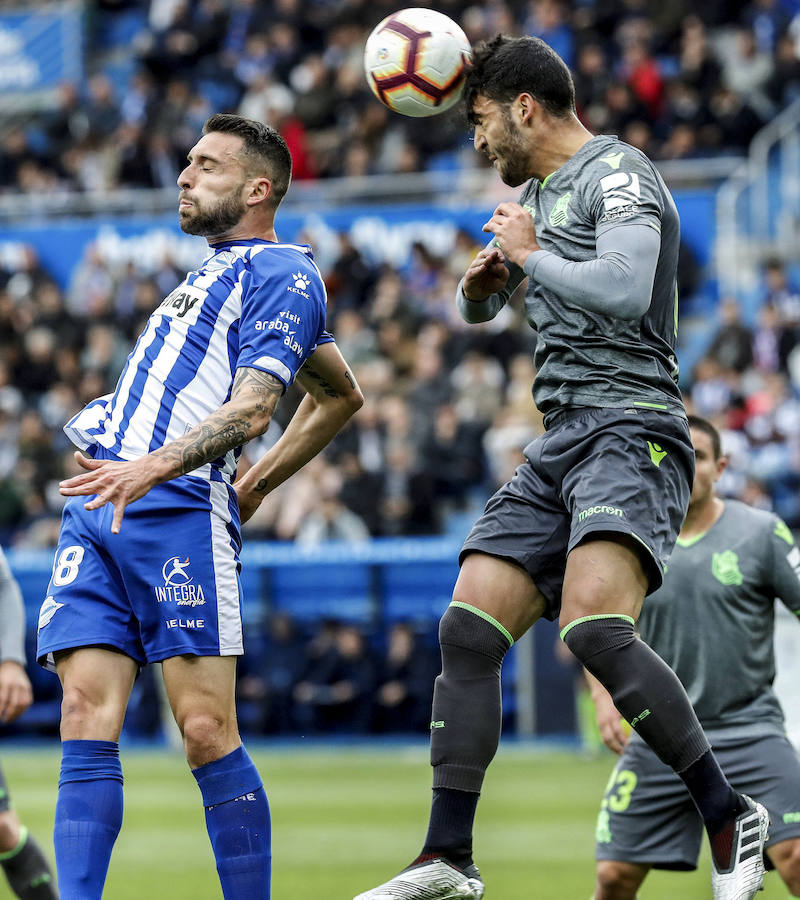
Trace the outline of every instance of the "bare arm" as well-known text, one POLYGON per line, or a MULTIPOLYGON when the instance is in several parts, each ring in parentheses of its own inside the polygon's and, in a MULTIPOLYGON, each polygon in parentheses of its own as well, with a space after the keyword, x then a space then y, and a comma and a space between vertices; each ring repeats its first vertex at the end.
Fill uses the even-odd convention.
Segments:
POLYGON ((595 706, 597 721, 601 737, 606 746, 617 754, 621 754, 629 740, 623 725, 624 720, 616 708, 610 695, 603 685, 592 675, 584 669, 592 700, 595 706))
POLYGON ((275 444, 234 486, 238 495, 242 521, 248 521, 266 495, 296 472, 325 447, 363 403, 363 396, 343 357, 334 343, 327 343, 319 346, 301 369, 296 379, 307 392, 282 436, 275 444))
POLYGON ((278 378, 266 372, 251 368, 241 368, 236 371, 230 400, 182 437, 137 460, 126 462, 88 459, 78 452, 75 457, 88 472, 61 483, 60 490, 63 495, 97 495, 84 505, 88 509, 96 509, 110 501, 114 507, 113 532, 119 531, 125 507, 141 497, 153 486, 190 472, 265 432, 285 386, 278 378))

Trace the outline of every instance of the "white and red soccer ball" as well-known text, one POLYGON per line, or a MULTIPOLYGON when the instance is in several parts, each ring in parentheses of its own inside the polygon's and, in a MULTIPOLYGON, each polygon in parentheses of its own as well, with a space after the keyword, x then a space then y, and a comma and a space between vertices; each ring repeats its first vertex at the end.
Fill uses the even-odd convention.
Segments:
POLYGON ((460 97, 471 52, 469 41, 460 27, 447 16, 434 10, 423 8, 407 8, 389 15, 374 28, 365 45, 364 61, 367 80, 374 94, 390 109, 408 116, 421 117, 438 114, 454 105, 460 97))

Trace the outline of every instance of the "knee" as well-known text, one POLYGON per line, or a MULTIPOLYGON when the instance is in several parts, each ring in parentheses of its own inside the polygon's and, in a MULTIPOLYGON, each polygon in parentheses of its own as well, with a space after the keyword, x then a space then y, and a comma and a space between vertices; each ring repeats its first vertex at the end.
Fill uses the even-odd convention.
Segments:
POLYGON ((613 861, 600 861, 597 866, 594 900, 635 900, 637 890, 641 882, 641 876, 632 870, 629 864, 613 861))
POLYGON ((20 835, 20 823, 15 813, 11 809, 0 813, 0 854, 8 852, 15 849, 19 843, 20 835))
POLYGON ((89 686, 82 684, 65 684, 61 708, 61 735, 63 740, 76 739, 95 739, 116 741, 119 737, 124 711, 118 708, 118 704, 95 685, 89 686))
POLYGON ((178 722, 182 735, 187 761, 194 768, 219 759, 240 744, 235 724, 227 717, 216 712, 191 712, 178 722))

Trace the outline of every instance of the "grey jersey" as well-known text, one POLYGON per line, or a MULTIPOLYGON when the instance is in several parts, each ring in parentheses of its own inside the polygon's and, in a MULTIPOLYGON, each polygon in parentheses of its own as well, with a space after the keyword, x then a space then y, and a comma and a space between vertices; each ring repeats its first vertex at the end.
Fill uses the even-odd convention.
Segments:
MULTIPOLYGON (((579 268, 563 279, 564 287, 547 287, 537 279, 536 266, 528 284, 526 298, 527 319, 538 335, 534 358, 538 371, 532 390, 536 405, 545 415, 567 407, 626 407, 638 405, 685 415, 677 384, 678 366, 674 351, 677 334, 677 265, 680 234, 679 219, 673 200, 655 167, 641 152, 611 136, 595 136, 557 170, 541 182, 535 178, 526 185, 519 203, 533 216, 540 247, 559 258, 580 264, 598 260, 598 241, 634 256, 638 247, 627 247, 630 229, 620 229, 621 247, 613 246, 612 230, 621 225, 638 225, 655 229, 660 239, 652 285, 640 306, 645 312, 632 318, 624 312, 621 300, 616 309, 613 295, 599 312, 579 296, 586 283, 579 268)), ((458 306, 467 321, 484 321, 495 315, 527 273, 511 264, 508 289, 481 302, 466 301, 459 288, 458 306)))
POLYGON ((727 500, 721 517, 706 534, 688 541, 679 540, 670 559, 663 586, 646 599, 637 625, 644 640, 671 666, 682 682, 705 730, 725 729, 726 737, 772 732, 782 728, 783 714, 771 687, 775 672, 773 645, 774 603, 776 596, 793 612, 800 614, 800 550, 787 526, 773 514, 752 508, 737 501, 727 500))

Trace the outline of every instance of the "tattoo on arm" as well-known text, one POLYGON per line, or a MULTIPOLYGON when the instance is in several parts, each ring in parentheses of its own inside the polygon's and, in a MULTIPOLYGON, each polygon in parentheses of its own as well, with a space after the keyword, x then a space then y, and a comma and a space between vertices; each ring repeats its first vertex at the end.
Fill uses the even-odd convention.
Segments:
MULTIPOLYGON (((306 362, 302 368, 303 373, 318 383, 319 387, 322 389, 326 396, 333 398, 337 398, 341 395, 309 362, 306 362)), ((346 376, 353 387, 355 386, 348 372, 347 371, 346 376)))
POLYGON ((237 371, 230 401, 251 401, 251 406, 243 408, 240 404, 235 408, 223 406, 183 438, 166 445, 157 453, 167 459, 182 473, 190 472, 243 444, 260 432, 253 429, 270 418, 283 391, 283 384, 274 376, 259 370, 243 368, 237 371), (248 396, 248 392, 256 396, 248 396))

